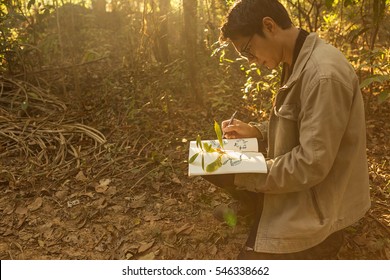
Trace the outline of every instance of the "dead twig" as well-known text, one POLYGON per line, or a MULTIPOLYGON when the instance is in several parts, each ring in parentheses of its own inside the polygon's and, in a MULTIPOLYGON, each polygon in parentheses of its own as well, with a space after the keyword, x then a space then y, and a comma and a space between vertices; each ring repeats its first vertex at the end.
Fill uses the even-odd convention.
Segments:
POLYGON ((131 191, 145 178, 151 173, 159 168, 161 166, 158 166, 148 172, 143 176, 131 187, 130 186, 130 191, 131 191))
MULTIPOLYGON (((107 56, 96 59, 76 64, 60 66, 61 67, 43 69, 38 71, 31 72, 25 73, 28 75, 32 75, 41 74, 45 72, 52 72, 64 70, 69 69, 76 67, 79 67, 91 64, 96 63, 109 58, 108 56, 107 56)), ((15 77, 18 77, 26 75, 23 73, 24 74, 15 75, 15 77)))
POLYGON ((380 220, 371 213, 369 213, 368 216, 378 223, 382 228, 386 230, 386 231, 390 236, 390 228, 382 223, 380 220))

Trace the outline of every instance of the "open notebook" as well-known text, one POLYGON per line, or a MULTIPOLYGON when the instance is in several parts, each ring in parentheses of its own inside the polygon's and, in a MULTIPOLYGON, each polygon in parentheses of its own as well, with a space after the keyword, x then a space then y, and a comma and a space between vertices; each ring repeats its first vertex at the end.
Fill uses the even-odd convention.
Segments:
POLYGON ((216 149, 221 149, 222 153, 201 151, 200 147, 197 147, 196 141, 191 141, 189 149, 189 159, 191 159, 195 154, 200 153, 193 162, 189 164, 188 176, 203 175, 210 175, 236 173, 267 173, 267 167, 265 159, 262 153, 258 152, 258 144, 256 138, 243 138, 241 139, 223 139, 223 148, 222 150, 218 140, 202 140, 203 147, 205 143, 216 149), (213 168, 207 168, 211 164, 213 168), (215 162, 217 162, 217 166, 215 166, 215 162), (206 171, 211 169, 213 171, 206 171), (203 169, 202 166, 202 160, 203 162, 203 169))

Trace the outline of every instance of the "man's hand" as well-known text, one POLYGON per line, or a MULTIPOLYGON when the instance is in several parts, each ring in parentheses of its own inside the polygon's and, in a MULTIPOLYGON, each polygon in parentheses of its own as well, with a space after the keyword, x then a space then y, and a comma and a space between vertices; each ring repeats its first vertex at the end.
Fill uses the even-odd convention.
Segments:
POLYGON ((227 139, 244 138, 249 138, 253 137, 257 138, 262 137, 262 136, 259 130, 254 126, 241 121, 237 119, 234 119, 232 123, 228 126, 229 120, 226 120, 222 122, 222 130, 224 134, 227 139))

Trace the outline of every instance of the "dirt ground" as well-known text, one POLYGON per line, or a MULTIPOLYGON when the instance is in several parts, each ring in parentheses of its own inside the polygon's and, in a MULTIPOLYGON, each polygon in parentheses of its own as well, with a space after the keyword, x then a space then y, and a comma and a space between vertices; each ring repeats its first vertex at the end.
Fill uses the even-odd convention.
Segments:
MULTIPOLYGON (((129 98, 130 79, 126 79, 128 84, 116 84, 108 95, 95 87, 76 99, 66 95, 59 97, 68 108, 61 113, 64 117, 48 115, 43 122, 42 114, 29 113, 30 117, 6 113, 5 106, 0 116, 0 222, 0 259, 183 259, 235 259, 247 237, 248 225, 242 217, 238 217, 238 225, 233 228, 214 219, 212 214, 214 206, 232 201, 228 195, 200 178, 187 176, 187 161, 189 140, 193 140, 215 118, 205 106, 190 106, 189 97, 176 97, 172 100, 145 97, 129 98), (22 145, 21 149, 7 154, 8 149, 22 145), (81 123, 97 131, 75 125, 81 123), (16 134, 17 128, 21 128, 25 134, 16 134)), ((375 106, 370 104, 370 109, 367 119, 367 131, 372 207, 365 217, 347 230, 345 243, 339 255, 339 259, 390 259, 390 142, 390 102, 375 106)))

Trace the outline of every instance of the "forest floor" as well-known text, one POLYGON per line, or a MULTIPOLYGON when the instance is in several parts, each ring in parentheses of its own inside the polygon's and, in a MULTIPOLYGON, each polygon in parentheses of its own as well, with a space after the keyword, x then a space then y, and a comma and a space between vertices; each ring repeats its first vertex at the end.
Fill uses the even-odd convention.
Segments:
MULTIPOLYGON (((193 101, 186 95, 172 97, 167 94, 156 96, 146 93, 147 79, 134 79, 131 73, 121 73, 108 85, 97 82, 80 95, 64 94, 54 101, 59 104, 66 104, 66 110, 57 105, 59 113, 45 116, 41 113, 27 112, 30 117, 15 113, 0 101, 0 121, 0 214, 0 259, 226 259, 235 259, 247 237, 248 225, 242 217, 238 217, 238 224, 233 228, 214 219, 212 213, 216 205, 233 202, 230 196, 198 177, 187 177, 188 142, 200 134, 205 137, 213 137, 212 125, 214 118, 222 122, 223 114, 213 115, 208 106, 191 105, 193 101), (20 149, 12 153, 6 151, 19 145, 20 149), (98 131, 78 126, 79 122, 98 131)), ((370 102, 367 118, 367 135, 372 207, 365 217, 347 230, 345 242, 339 254, 339 259, 390 259, 390 142, 390 102, 379 105, 370 102)), ((8 83, 8 87, 2 89, 16 92, 18 88, 26 85, 8 83)), ((46 102, 45 107, 53 106, 54 102, 46 102)), ((239 106, 239 93, 237 103, 230 106, 239 106)))

